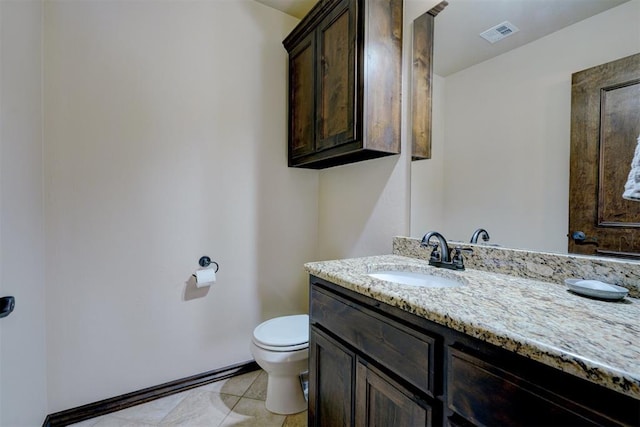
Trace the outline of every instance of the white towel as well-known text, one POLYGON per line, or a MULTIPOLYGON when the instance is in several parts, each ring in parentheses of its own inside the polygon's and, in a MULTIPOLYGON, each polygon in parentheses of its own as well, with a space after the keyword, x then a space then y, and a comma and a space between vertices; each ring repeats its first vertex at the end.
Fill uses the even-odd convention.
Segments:
POLYGON ((624 192, 622 198, 633 201, 640 201, 640 135, 638 138, 634 156, 631 163, 631 170, 630 170, 624 192))

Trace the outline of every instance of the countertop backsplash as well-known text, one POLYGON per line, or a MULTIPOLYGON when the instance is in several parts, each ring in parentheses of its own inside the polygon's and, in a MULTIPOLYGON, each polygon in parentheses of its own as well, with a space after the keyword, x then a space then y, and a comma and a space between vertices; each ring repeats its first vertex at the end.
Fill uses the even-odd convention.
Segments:
MULTIPOLYGON (((473 244, 457 242, 449 242, 449 247, 461 246, 467 248, 472 248, 473 252, 464 254, 465 265, 467 268, 561 284, 564 285, 564 280, 572 278, 581 279, 593 279, 624 287, 629 289, 629 297, 640 298, 640 262, 607 258, 600 258, 577 255, 538 252, 477 244, 473 244)), ((419 239, 404 237, 394 237, 393 242, 393 254, 424 260, 429 260, 430 249, 421 247, 419 239)))

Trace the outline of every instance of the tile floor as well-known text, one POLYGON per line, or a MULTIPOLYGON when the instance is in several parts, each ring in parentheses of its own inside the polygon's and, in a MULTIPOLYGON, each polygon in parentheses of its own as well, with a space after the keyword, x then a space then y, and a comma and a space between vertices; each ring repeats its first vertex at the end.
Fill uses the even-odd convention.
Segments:
POLYGON ((270 413, 265 407, 267 376, 264 371, 260 370, 219 381, 160 399, 88 420, 72 425, 76 427, 118 427, 181 426, 205 427, 225 426, 298 427, 307 425, 307 412, 287 416, 270 413))

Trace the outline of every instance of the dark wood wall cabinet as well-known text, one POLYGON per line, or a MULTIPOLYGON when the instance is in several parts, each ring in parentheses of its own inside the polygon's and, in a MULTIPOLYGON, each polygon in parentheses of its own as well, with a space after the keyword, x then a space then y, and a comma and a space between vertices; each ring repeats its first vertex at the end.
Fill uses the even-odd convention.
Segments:
POLYGON ((309 426, 539 426, 640 425, 640 401, 526 358, 343 288, 330 282, 310 276, 310 319, 309 426))
POLYGON ((289 54, 289 89, 288 158, 289 166, 319 169, 400 153, 403 4, 402 0, 320 0, 283 42, 289 54))

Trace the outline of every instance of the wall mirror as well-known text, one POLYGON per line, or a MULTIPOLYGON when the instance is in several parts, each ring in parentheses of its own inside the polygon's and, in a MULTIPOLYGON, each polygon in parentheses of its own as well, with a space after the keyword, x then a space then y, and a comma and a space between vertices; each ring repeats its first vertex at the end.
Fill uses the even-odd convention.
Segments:
POLYGON ((636 0, 449 0, 449 5, 435 19, 432 159, 411 162, 411 237, 420 237, 429 230, 440 230, 448 239, 468 242, 474 230, 481 227, 489 231, 492 243, 507 247, 563 253, 567 251, 571 116, 571 77, 573 73, 640 52, 640 2, 636 0), (492 44, 481 38, 479 34, 506 21, 513 25, 509 36, 492 44))

